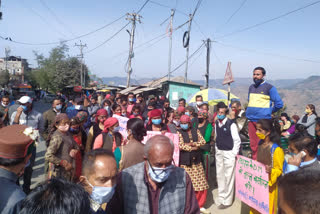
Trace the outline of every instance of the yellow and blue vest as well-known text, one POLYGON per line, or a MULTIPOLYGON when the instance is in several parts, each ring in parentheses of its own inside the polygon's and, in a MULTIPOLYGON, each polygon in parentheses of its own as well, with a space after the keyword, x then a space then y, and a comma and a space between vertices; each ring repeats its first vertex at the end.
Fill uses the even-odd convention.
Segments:
POLYGON ((261 83, 257 88, 254 84, 249 87, 248 97, 249 101, 248 106, 246 112, 246 117, 251 121, 256 122, 261 119, 271 119, 271 115, 273 112, 277 112, 279 110, 283 107, 283 103, 282 100, 275 87, 268 83, 266 82, 261 83))

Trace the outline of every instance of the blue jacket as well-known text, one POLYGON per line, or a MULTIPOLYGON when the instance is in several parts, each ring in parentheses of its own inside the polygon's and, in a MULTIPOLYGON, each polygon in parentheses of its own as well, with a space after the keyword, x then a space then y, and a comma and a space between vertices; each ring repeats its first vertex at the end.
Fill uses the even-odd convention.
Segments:
POLYGON ((246 117, 251 121, 256 122, 261 119, 272 119, 271 114, 278 111, 279 110, 283 107, 283 103, 280 96, 279 95, 276 88, 270 84, 266 82, 264 82, 257 87, 254 84, 249 87, 248 98, 249 101, 248 106, 246 112, 246 117))

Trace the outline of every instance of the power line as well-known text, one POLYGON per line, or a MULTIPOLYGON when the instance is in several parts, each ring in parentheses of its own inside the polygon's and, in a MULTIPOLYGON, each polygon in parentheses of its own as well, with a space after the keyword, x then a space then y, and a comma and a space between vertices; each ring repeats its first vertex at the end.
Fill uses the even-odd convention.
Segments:
MULTIPOLYGON (((161 3, 155 2, 157 1, 150 0, 150 3, 160 6, 165 8, 172 9, 172 7, 167 5, 165 5, 161 3)), ((175 11, 183 15, 188 16, 190 16, 188 14, 180 10, 175 9, 175 11)))
POLYGON ((66 35, 60 31, 58 30, 49 22, 40 14, 31 7, 24 2, 24 0, 20 0, 22 4, 23 5, 34 14, 40 18, 42 22, 43 21, 46 25, 50 26, 51 29, 64 37, 66 37, 66 35))
MULTIPOLYGON (((5 37, 0 35, 0 39, 6 40, 6 41, 18 44, 27 45, 37 46, 48 45, 54 45, 59 44, 62 42, 67 42, 77 40, 84 37, 88 36, 101 30, 105 28, 126 17, 126 14, 122 15, 122 16, 111 22, 106 24, 99 28, 84 34, 70 39, 66 39, 58 41, 53 42, 37 43, 32 43, 19 41, 15 40, 10 37, 5 37)), ((146 5, 149 1, 150 0, 146 0, 146 1, 138 11, 141 11, 146 5)))
POLYGON ((138 11, 137 14, 139 14, 147 4, 150 0, 146 0, 145 2, 138 11))
POLYGON ((320 61, 312 60, 311 59, 297 58, 289 56, 280 55, 278 54, 265 52, 257 51, 253 49, 244 48, 231 45, 222 43, 217 41, 215 41, 216 43, 226 47, 229 47, 235 49, 242 50, 240 51, 252 52, 260 54, 272 56, 277 57, 286 58, 292 60, 308 62, 313 63, 320 63, 320 61))
POLYGON ((6 37, 0 36, 1 39, 14 43, 18 44, 39 46, 46 45, 51 45, 60 44, 62 42, 68 42, 80 39, 81 38, 88 36, 101 30, 111 25, 125 17, 127 15, 122 15, 122 16, 111 22, 99 28, 85 34, 75 37, 71 39, 68 39, 54 42, 40 43, 33 43, 23 42, 14 40, 13 41, 11 37, 6 37))
MULTIPOLYGON (((202 49, 200 48, 203 48, 205 44, 203 43, 189 56, 189 60, 190 59, 202 49)), ((186 60, 183 62, 170 72, 170 74, 171 74, 176 71, 185 64, 187 60, 186 60)), ((164 76, 160 78, 163 78, 167 76, 167 75, 164 76)))
POLYGON ((241 4, 232 14, 223 25, 218 28, 217 32, 219 32, 223 27, 229 23, 236 14, 240 11, 247 1, 248 0, 243 0, 241 4))
POLYGON ((44 6, 42 7, 46 8, 49 12, 60 25, 74 36, 76 35, 71 31, 69 27, 66 26, 63 22, 54 12, 46 3, 44 0, 40 0, 40 3, 44 6))
POLYGON ((129 22, 125 25, 114 34, 106 40, 104 41, 100 44, 84 53, 85 54, 87 54, 97 49, 102 46, 108 42, 112 39, 118 34, 126 27, 131 23, 129 22))
POLYGON ((217 37, 217 39, 219 39, 231 36, 235 34, 243 32, 251 29, 268 23, 276 20, 282 18, 291 14, 299 11, 312 6, 317 4, 320 3, 320 0, 314 2, 301 7, 294 10, 290 11, 278 16, 267 20, 241 29, 235 31, 224 35, 220 37, 217 37))

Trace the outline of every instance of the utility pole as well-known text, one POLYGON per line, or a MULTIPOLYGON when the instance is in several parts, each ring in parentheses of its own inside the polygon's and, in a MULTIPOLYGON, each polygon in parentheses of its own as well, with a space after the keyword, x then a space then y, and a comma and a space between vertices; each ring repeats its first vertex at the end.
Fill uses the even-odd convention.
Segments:
POLYGON ((191 27, 193 16, 193 14, 189 14, 189 21, 188 30, 186 36, 187 34, 187 38, 186 53, 186 60, 185 75, 184 81, 186 84, 187 80, 188 64, 189 56, 189 49, 190 43, 189 45, 190 39, 190 35, 191 27))
POLYGON ((127 79, 127 89, 130 85, 130 79, 132 71, 131 63, 132 59, 134 56, 133 52, 134 38, 135 30, 136 26, 136 22, 137 20, 140 24, 141 23, 141 19, 140 21, 141 16, 139 14, 135 13, 127 13, 127 17, 126 20, 128 20, 132 21, 132 28, 130 33, 127 29, 127 33, 128 32, 130 36, 129 47, 129 55, 128 62, 127 79))
POLYGON ((206 84, 205 87, 206 89, 209 88, 209 74, 210 58, 211 42, 211 41, 209 38, 205 41, 203 42, 206 42, 207 53, 206 60, 206 69, 205 80, 206 84))
POLYGON ((175 10, 173 9, 171 9, 171 17, 169 27, 169 51, 168 66, 168 80, 170 81, 171 66, 172 50, 172 41, 173 25, 173 20, 175 12, 175 10))
POLYGON ((83 72, 83 49, 88 46, 86 44, 82 44, 81 40, 80 39, 80 44, 75 43, 75 46, 79 47, 80 51, 80 59, 81 57, 80 64, 81 62, 80 67, 80 83, 81 81, 80 85, 83 87, 85 87, 85 72, 83 72))
POLYGON ((8 68, 8 58, 10 54, 11 51, 9 47, 8 47, 6 48, 5 49, 5 69, 7 72, 8 68))

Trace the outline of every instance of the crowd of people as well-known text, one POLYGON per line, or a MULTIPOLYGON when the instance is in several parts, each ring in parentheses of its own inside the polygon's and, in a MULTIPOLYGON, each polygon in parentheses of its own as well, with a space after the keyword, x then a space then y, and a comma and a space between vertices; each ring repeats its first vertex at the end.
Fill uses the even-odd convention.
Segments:
MULTIPOLYGON (((317 116, 314 105, 308 104, 301 118, 297 115, 290 117, 285 113, 277 114, 284 105, 275 87, 265 81, 266 72, 261 66, 253 70, 254 84, 250 86, 248 107, 243 109, 239 100, 233 100, 229 106, 222 102, 217 103, 213 111, 200 95, 196 97, 196 103, 187 105, 186 100, 181 97, 178 108, 174 109, 170 106, 170 101, 163 96, 150 95, 146 97, 140 94, 102 93, 94 93, 88 96, 68 97, 59 92, 53 101, 51 108, 42 114, 33 108, 33 99, 24 95, 11 106, 8 95, 1 98, 0 113, 0 200, 0 212, 4 214, 11 213, 27 213, 31 214, 46 213, 177 213, 211 213, 205 207, 208 195, 209 183, 213 180, 218 184, 218 197, 215 202, 219 209, 225 209, 233 205, 235 192, 235 169, 237 155, 243 152, 242 144, 250 142, 251 158, 265 165, 269 178, 269 213, 298 213, 314 214, 320 212, 320 165, 317 157, 320 135, 320 120, 317 116), (31 191, 31 180, 37 152, 36 148, 38 143, 46 143, 44 175, 46 180, 31 191), (165 136, 166 132, 177 134, 179 139, 179 162, 175 163, 173 157, 175 146, 171 139, 165 136), (288 150, 284 150, 280 145, 281 137, 288 139, 288 150), (160 133, 143 142, 149 130, 160 133), (127 118, 126 128, 120 127, 119 118, 127 118), (214 167, 216 171, 214 178, 210 172, 214 167), (23 184, 20 189, 20 176, 23 184)), ((260 213, 252 207, 249 213, 260 213)))

